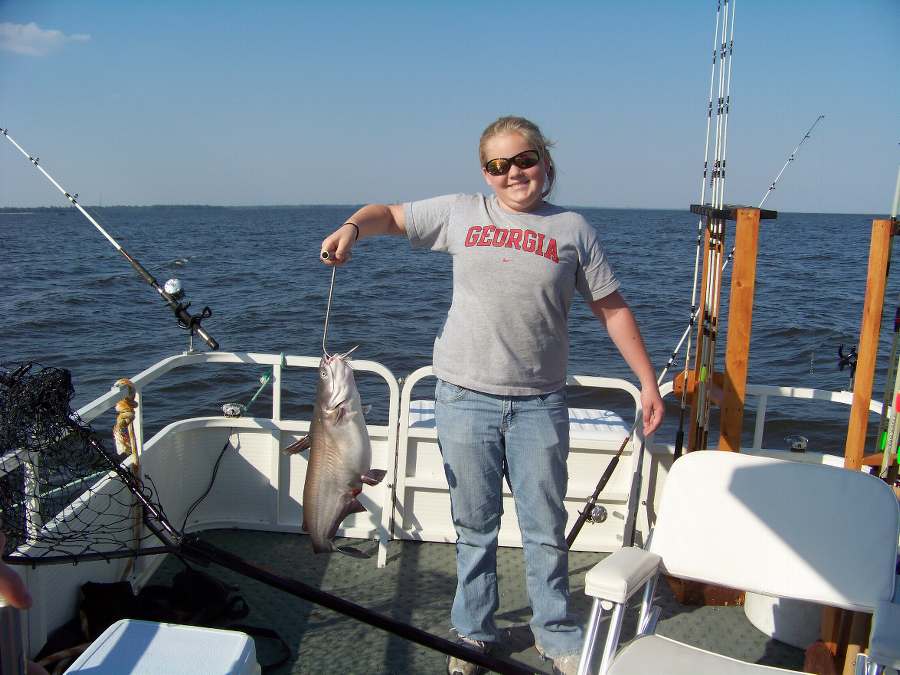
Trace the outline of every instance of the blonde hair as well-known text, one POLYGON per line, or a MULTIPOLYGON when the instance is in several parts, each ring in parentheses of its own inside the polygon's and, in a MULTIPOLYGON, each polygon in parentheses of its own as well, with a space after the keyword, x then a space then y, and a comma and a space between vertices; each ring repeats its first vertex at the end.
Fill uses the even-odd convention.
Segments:
POLYGON ((516 116, 502 116, 486 127, 481 136, 479 146, 479 157, 481 167, 492 158, 485 157, 485 148, 488 141, 495 136, 503 134, 514 133, 521 135, 532 148, 537 150, 544 162, 547 172, 547 184, 541 196, 547 197, 553 189, 556 175, 555 164, 548 149, 555 144, 544 136, 537 125, 525 118, 516 116))

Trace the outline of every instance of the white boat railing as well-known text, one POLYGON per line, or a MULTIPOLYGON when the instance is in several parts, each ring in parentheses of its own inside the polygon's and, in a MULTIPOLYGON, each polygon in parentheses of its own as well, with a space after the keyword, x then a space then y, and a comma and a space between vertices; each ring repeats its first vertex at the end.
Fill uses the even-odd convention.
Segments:
MULTIPOLYGON (((774 397, 831 402, 851 406, 853 399, 853 392, 845 391, 832 391, 809 388, 785 387, 762 385, 747 385, 747 395, 756 396, 754 434, 752 450, 760 450, 762 446, 766 415, 769 398, 774 397)), ((871 399, 869 407, 870 412, 880 415, 882 410, 881 402, 871 399)))
MULTIPOLYGON (((570 525, 577 518, 604 467, 625 439, 631 437, 631 441, 623 454, 622 467, 604 491, 601 501, 609 510, 609 518, 584 530, 575 545, 577 550, 612 551, 622 546, 622 532, 627 519, 628 495, 637 466, 637 453, 632 450, 640 446, 633 422, 641 416, 640 390, 629 381, 617 378, 578 375, 567 377, 567 385, 622 393, 629 401, 634 418, 628 422, 610 411, 592 411, 570 408, 569 484, 564 506, 569 514, 570 525), (588 414, 602 412, 609 415, 588 414)), ((450 514, 449 492, 433 418, 433 400, 412 401, 413 388, 424 379, 434 377, 432 366, 424 366, 411 373, 403 382, 400 406, 400 424, 396 459, 393 538, 453 543, 457 540, 450 514)), ((503 487, 502 493, 504 517, 498 535, 500 546, 521 546, 521 537, 515 515, 515 504, 509 487, 503 487)))
MULTIPOLYGON (((211 428, 228 427, 271 434, 273 441, 270 446, 277 449, 283 434, 302 433, 308 426, 308 422, 282 419, 282 385, 285 368, 317 368, 320 360, 316 357, 242 352, 204 352, 181 354, 163 359, 132 378, 138 403, 134 424, 139 457, 145 449, 143 408, 146 388, 173 370, 210 364, 244 364, 252 366, 269 366, 271 370, 272 401, 270 420, 263 416, 239 419, 214 417, 178 421, 163 428, 148 443, 152 445, 167 434, 185 432, 198 427, 211 428)), ((403 502, 402 490, 397 494, 398 483, 404 483, 404 476, 397 476, 398 467, 405 467, 407 448, 411 441, 409 421, 411 389, 415 383, 432 374, 430 366, 417 370, 407 378, 401 392, 401 383, 385 366, 372 361, 354 360, 354 369, 376 374, 384 380, 389 390, 388 427, 370 426, 370 432, 382 437, 387 474, 378 498, 382 498, 376 531, 380 540, 379 562, 383 563, 386 556, 385 543, 395 532, 396 505, 403 502)), ((763 443, 769 399, 780 398, 826 402, 849 406, 852 402, 853 392, 748 384, 746 397, 747 415, 754 414, 753 441, 747 452, 765 451, 763 443)), ((622 390, 634 400, 635 416, 639 416, 640 398, 638 389, 627 381, 611 378, 577 376, 568 378, 567 384, 622 390)), ((114 385, 109 391, 79 409, 76 413, 87 423, 114 408, 126 391, 114 385)), ((286 483, 282 473, 298 470, 278 459, 277 454, 263 469, 267 480, 276 488, 286 483)), ((4 473, 14 469, 21 459, 17 454, 9 453, 1 459, 4 473)), ((275 507, 272 526, 285 527, 289 519, 281 507, 275 507)), ((607 452, 603 442, 587 440, 584 448, 607 452)), ((663 384, 661 391, 664 396, 672 393, 673 387, 670 381, 663 384)), ((434 435, 434 430, 416 429, 416 437, 434 435)), ((869 410, 880 413, 882 403, 872 400, 869 410)), ((666 452, 664 445, 651 446, 649 451, 666 452)), ((296 476, 288 475, 292 487, 296 476)), ((441 483, 439 476, 431 482, 441 483)))
MULTIPOLYGON (((752 446, 743 449, 749 452, 756 452, 764 450, 763 443, 769 399, 774 398, 794 399, 825 402, 850 406, 853 401, 853 392, 847 391, 834 391, 811 388, 791 387, 747 384, 745 400, 745 418, 752 412, 754 419, 754 432, 752 446)), ((674 383, 670 379, 659 388, 663 397, 673 393, 674 383)), ((882 403, 873 398, 870 402, 869 407, 870 412, 880 415, 882 410, 882 403)))
MULTIPOLYGON (((275 441, 272 446, 279 447, 280 434, 304 432, 308 424, 282 418, 282 386, 285 369, 298 368, 318 368, 320 361, 318 357, 240 352, 200 352, 177 355, 162 360, 132 378, 138 405, 133 423, 139 456, 143 455, 145 448, 155 447, 164 437, 175 432, 184 433, 199 428, 214 428, 225 427, 249 431, 253 430, 271 433, 275 441), (259 417, 230 418, 218 417, 176 421, 166 426, 145 443, 143 411, 146 388, 174 369, 199 366, 207 364, 240 364, 270 366, 272 373, 270 382, 272 394, 271 418, 259 417)), ((385 434, 387 447, 392 458, 397 441, 400 389, 397 378, 383 365, 374 361, 353 360, 353 369, 358 372, 368 372, 380 376, 388 387, 389 397, 389 414, 387 428, 369 425, 370 433, 385 434)), ((389 462, 388 473, 378 491, 383 494, 375 514, 378 519, 376 530, 379 541, 378 564, 383 567, 386 558, 387 534, 390 528, 391 508, 391 489, 394 481, 393 462, 389 462)), ((109 391, 76 411, 88 423, 113 408, 124 392, 124 388, 113 386, 109 391)), ((279 486, 291 479, 280 474, 289 462, 282 461, 276 456, 265 470, 266 478, 272 485, 279 486)), ((264 527, 284 529, 284 518, 279 501, 274 508, 270 523, 262 523, 264 527)), ((298 521, 295 530, 301 531, 298 521)), ((192 529, 203 529, 201 525, 192 529)))
MULTIPOLYGON (((256 353, 207 352, 182 354, 163 359, 133 377, 138 406, 134 423, 141 467, 153 476, 173 523, 181 525, 199 475, 204 482, 226 433, 238 453, 229 453, 218 477, 224 481, 221 492, 195 512, 185 528, 191 531, 223 526, 301 533, 299 516, 306 459, 301 456, 286 457, 278 452, 280 446, 308 430, 309 420, 282 419, 282 396, 285 368, 318 368, 319 358, 256 353), (144 407, 154 404, 147 388, 173 370, 209 364, 240 364, 271 367, 272 402, 270 414, 242 418, 198 417, 171 422, 144 442, 144 407)), ((407 443, 436 443, 433 429, 409 427, 409 399, 414 377, 407 378, 402 404, 400 383, 382 364, 361 360, 352 362, 355 369, 370 372, 385 380, 390 396, 388 426, 368 425, 388 474, 382 484, 369 493, 366 508, 379 504, 381 509, 370 508, 371 517, 348 524, 343 536, 379 538, 378 563, 384 565, 387 538, 403 535, 395 502, 398 481, 415 488, 415 479, 399 475, 396 459, 407 443)), ((41 566, 24 570, 29 585, 37 599, 29 618, 30 644, 44 644, 49 630, 65 621, 75 609, 77 590, 84 581, 118 581, 125 568, 123 563, 88 562, 64 569, 41 566)), ((626 506, 628 485, 632 479, 636 456, 632 442, 613 481, 602 495, 611 518, 594 526, 579 539, 594 551, 617 545, 618 528, 626 506)), ((775 397, 851 405, 852 393, 800 388, 747 385, 747 415, 755 414, 753 447, 747 451, 761 450, 768 406, 775 397)), ((618 443, 613 439, 578 438, 583 451, 573 453, 576 462, 569 506, 580 509, 596 475, 631 428, 622 419, 618 443)), ((648 439, 648 449, 656 458, 645 465, 644 491, 650 503, 664 481, 667 448, 648 439)), ((126 392, 115 386, 76 412, 88 423, 113 409, 126 392)), ((639 391, 627 381, 577 376, 568 379, 569 385, 606 386, 621 389, 635 401, 635 414, 639 415, 639 391)), ((14 470, 25 457, 22 452, 10 451, 0 458, 2 473, 14 470)), ((134 573, 145 582, 161 558, 141 558, 134 573)), ((436 477, 433 485, 421 477, 421 493, 432 496, 441 481, 436 477)), ((881 403, 872 400, 870 411, 880 413, 881 403)), ((428 376, 430 368, 413 373, 417 379, 428 376)), ((663 385, 662 394, 672 394, 671 381, 663 385)), ((439 506, 444 519, 448 511, 444 503, 439 506)))

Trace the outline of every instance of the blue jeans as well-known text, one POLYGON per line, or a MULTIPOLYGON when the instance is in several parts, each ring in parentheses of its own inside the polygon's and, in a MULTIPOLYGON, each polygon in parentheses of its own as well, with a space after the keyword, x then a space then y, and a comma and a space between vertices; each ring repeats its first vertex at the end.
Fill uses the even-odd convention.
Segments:
POLYGON ((451 613, 452 625, 459 634, 472 639, 494 642, 499 638, 493 616, 499 604, 496 574, 496 553, 501 514, 504 459, 523 541, 528 591, 533 613, 531 628, 538 646, 548 658, 579 653, 583 639, 581 627, 568 613, 568 550, 565 540, 566 512, 562 506, 568 483, 566 463, 569 447, 569 425, 565 389, 538 396, 502 396, 478 392, 437 380, 435 414, 438 436, 450 490, 452 517, 457 534, 457 589, 451 613))

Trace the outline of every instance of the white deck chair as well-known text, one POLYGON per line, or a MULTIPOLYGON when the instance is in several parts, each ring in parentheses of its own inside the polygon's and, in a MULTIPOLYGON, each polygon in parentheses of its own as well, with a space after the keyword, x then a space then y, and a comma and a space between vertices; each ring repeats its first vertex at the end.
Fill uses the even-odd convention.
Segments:
POLYGON ((668 477, 647 550, 624 547, 595 566, 586 576, 585 590, 594 600, 578 674, 587 674, 604 610, 613 612, 599 670, 601 675, 642 675, 660 673, 675 675, 776 673, 795 672, 739 661, 655 635, 659 609, 651 604, 659 573, 780 597, 792 598, 875 614, 868 656, 861 655, 856 664, 856 673, 878 674, 884 666, 900 668, 900 605, 894 595, 900 511, 895 493, 878 478, 850 470, 719 451, 692 452, 676 461, 668 477), (637 638, 618 651, 624 609, 630 597, 644 588, 637 638))

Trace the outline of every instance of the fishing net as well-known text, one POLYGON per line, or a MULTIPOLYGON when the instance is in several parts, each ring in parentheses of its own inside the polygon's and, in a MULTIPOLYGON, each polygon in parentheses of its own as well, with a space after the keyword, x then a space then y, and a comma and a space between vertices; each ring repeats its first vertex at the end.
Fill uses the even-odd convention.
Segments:
POLYGON ((178 535, 168 524, 161 507, 154 500, 152 492, 124 463, 127 458, 107 449, 89 426, 72 411, 71 404, 74 393, 70 373, 66 370, 27 364, 0 367, 0 523, 7 539, 4 559, 10 563, 37 564, 128 557, 170 550, 178 535))
POLYGON ((71 410, 74 392, 69 371, 30 364, 0 367, 0 527, 8 539, 3 559, 11 563, 35 565, 171 553, 204 563, 213 563, 422 645, 484 666, 495 672, 524 675, 534 670, 499 658, 477 652, 295 580, 277 576, 193 535, 184 536, 172 526, 150 488, 130 470, 134 462, 106 448, 90 427, 71 410))

